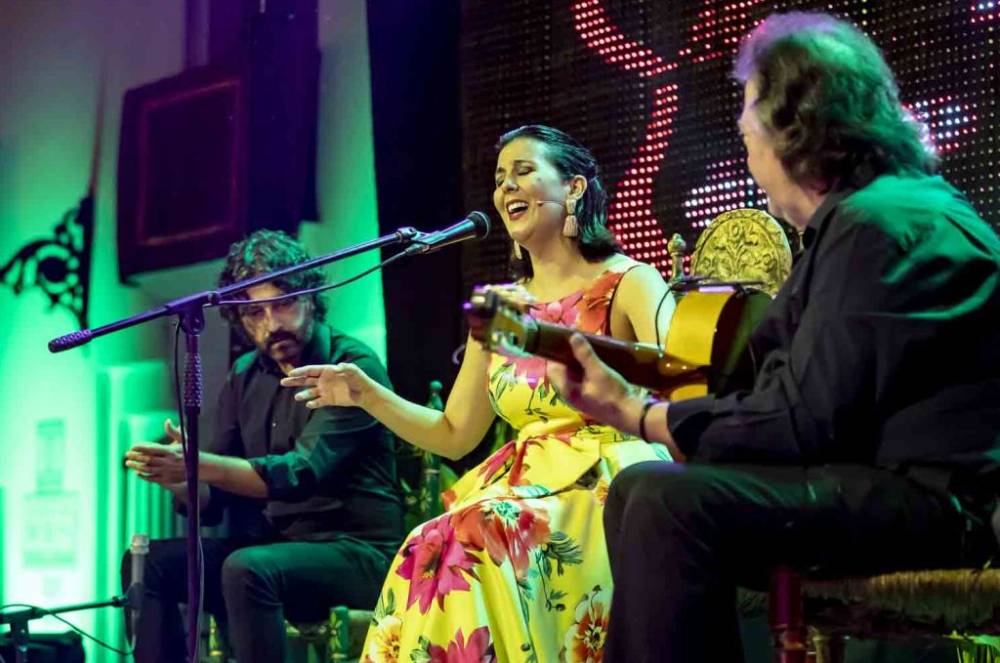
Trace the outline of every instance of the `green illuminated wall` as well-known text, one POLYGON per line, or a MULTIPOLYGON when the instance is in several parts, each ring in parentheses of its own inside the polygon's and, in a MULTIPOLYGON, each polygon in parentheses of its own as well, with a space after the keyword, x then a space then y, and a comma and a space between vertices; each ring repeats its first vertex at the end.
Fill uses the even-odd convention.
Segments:
MULTIPOLYGON (((319 38, 322 50, 319 101, 320 114, 318 144, 317 188, 322 223, 302 225, 301 236, 312 253, 319 254, 371 239, 378 235, 378 226, 371 110, 371 94, 365 2, 361 0, 320 0, 319 38)), ((381 275, 374 274, 329 295, 331 322, 344 331, 359 336, 385 359, 385 320, 381 275)), ((377 251, 331 265, 329 272, 333 280, 348 277, 376 263, 380 258, 377 251)))
MULTIPOLYGON (((3 2, 0 40, 0 265, 30 240, 48 237, 64 212, 75 206, 88 190, 97 127, 104 122, 96 174, 96 222, 90 305, 92 326, 143 310, 178 292, 209 287, 214 280, 217 263, 144 276, 134 288, 118 284, 115 242, 115 175, 121 99, 126 89, 180 72, 184 64, 184 1, 134 3, 126 0, 33 1, 3 2)), ((52 606, 103 598, 113 585, 121 551, 107 535, 122 518, 118 502, 108 497, 115 460, 107 447, 110 423, 99 411, 107 406, 107 375, 131 365, 150 367, 149 360, 168 360, 169 324, 161 322, 95 341, 85 349, 50 356, 44 341, 75 329, 70 313, 49 308, 42 293, 34 289, 17 296, 0 284, 0 370, 0 421, 5 422, 0 444, 0 494, 3 498, 0 600, 52 606)), ((364 0, 320 0, 320 39, 323 52, 318 165, 321 223, 303 225, 303 239, 314 254, 377 236, 377 221, 364 0)), ((384 317, 380 277, 372 276, 330 297, 333 324, 361 337, 385 356, 384 317)), ((226 335, 216 321, 204 344, 209 398, 220 379, 226 335)), ((71 618, 83 628, 115 637, 119 631, 114 617, 79 612, 71 618)), ((154 408, 164 397, 164 385, 147 385, 148 393, 129 396, 143 408, 154 408)), ((334 277, 349 275, 378 259, 374 253, 330 268, 334 277)), ((116 661, 88 646, 89 661, 116 661)), ((46 621, 35 630, 64 630, 58 624, 46 621)))
MULTIPOLYGON (((153 304, 144 292, 117 284, 114 236, 114 173, 120 101, 124 88, 177 72, 182 65, 182 5, 174 3, 87 2, 7 2, 0 23, 0 199, 0 261, 4 262, 28 241, 49 236, 60 217, 87 193, 99 118, 104 122, 96 174, 96 217, 91 308, 92 322, 111 320, 153 304)), ((159 325, 126 333, 56 357, 46 352, 45 339, 74 330, 75 320, 68 312, 48 309, 42 293, 31 289, 16 298, 8 287, 0 287, 0 308, 4 313, 0 331, 0 418, 5 424, 0 442, 0 483, 4 492, 3 600, 54 606, 97 599, 98 571, 116 563, 120 551, 99 551, 98 530, 114 515, 100 512, 107 486, 97 485, 98 468, 107 462, 107 452, 97 441, 97 376, 102 367, 157 356, 163 327, 159 325)), ((71 620, 92 631, 100 616, 93 612, 74 614, 71 620)), ((33 625, 34 630, 64 630, 54 621, 33 625)), ((91 649, 87 660, 98 660, 91 649)))

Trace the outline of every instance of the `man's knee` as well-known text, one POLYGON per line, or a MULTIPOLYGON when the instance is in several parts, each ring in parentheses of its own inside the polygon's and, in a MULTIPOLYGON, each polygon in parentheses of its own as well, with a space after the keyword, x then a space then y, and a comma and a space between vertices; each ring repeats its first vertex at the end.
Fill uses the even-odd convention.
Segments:
POLYGON ((630 466, 617 475, 610 486, 605 517, 608 528, 619 527, 625 522, 646 522, 653 521, 664 527, 679 519, 684 520, 688 515, 699 513, 718 491, 718 482, 711 468, 699 465, 651 461, 630 466))
POLYGON ((261 600, 277 601, 272 557, 259 546, 252 546, 235 551, 224 560, 221 571, 221 581, 223 594, 227 602, 249 598, 261 600))

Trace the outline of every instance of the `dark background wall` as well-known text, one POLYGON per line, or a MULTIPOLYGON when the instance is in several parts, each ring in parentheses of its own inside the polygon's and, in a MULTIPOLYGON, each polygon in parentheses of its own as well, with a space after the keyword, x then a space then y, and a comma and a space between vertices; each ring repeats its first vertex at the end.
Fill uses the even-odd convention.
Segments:
MULTIPOLYGON (((447 226, 464 217, 461 168, 461 120, 459 110, 459 74, 458 51, 460 16, 458 3, 435 0, 368 0, 374 134, 380 231, 385 235, 405 225, 428 231, 447 226)), ((400 261, 382 273, 386 313, 388 368, 399 394, 422 403, 426 399, 428 381, 436 378, 449 387, 457 370, 450 358, 463 339, 459 321, 462 297, 459 247, 450 247, 433 254, 400 261)))
MULTIPOLYGON (((907 0, 818 2, 814 0, 770 2, 751 0, 463 0, 462 61, 464 191, 467 204, 482 204, 489 199, 495 158, 491 147, 500 131, 525 123, 548 123, 568 131, 595 150, 611 197, 609 222, 630 255, 670 272, 664 240, 677 231, 691 244, 710 219, 729 208, 766 205, 763 193, 749 179, 735 122, 743 93, 730 74, 738 39, 771 12, 798 9, 830 11, 850 19, 874 38, 898 76, 903 101, 928 124, 943 157, 943 174, 968 195, 983 217, 1000 228, 1000 128, 1000 78, 996 32, 1000 19, 995 3, 935 0, 917 3, 907 0)), ((466 284, 503 278, 510 240, 497 233, 485 242, 463 246, 466 284)))

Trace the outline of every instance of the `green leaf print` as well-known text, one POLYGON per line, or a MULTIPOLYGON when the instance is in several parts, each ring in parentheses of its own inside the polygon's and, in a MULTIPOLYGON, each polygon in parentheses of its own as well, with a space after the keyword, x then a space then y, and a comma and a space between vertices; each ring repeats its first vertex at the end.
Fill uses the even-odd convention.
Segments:
POLYGON ((511 487, 512 492, 518 497, 530 499, 547 496, 551 491, 546 486, 539 484, 530 484, 528 485, 511 487))
POLYGON ((429 640, 426 636, 421 635, 418 639, 418 647, 410 652, 410 663, 428 663, 432 660, 429 654, 429 648, 431 644, 429 640))
POLYGON ((536 408, 529 408, 526 413, 530 415, 536 416, 544 423, 549 422, 549 415, 543 410, 536 408))
POLYGON ((525 659, 525 663, 537 663, 537 655, 530 631, 530 609, 528 603, 532 598, 531 583, 525 580, 519 580, 516 584, 518 588, 518 599, 528 636, 528 641, 521 644, 521 651, 529 653, 528 657, 525 659))
POLYGON ((536 557, 540 570, 541 575, 546 578, 551 577, 551 564, 547 555, 544 551, 539 551, 536 557))
POLYGON ((577 564, 582 564, 582 548, 571 538, 563 532, 553 532, 549 545, 544 546, 544 551, 546 558, 552 558, 556 563, 557 574, 562 575, 564 571, 564 565, 577 564))
POLYGON ((535 407, 533 405, 536 395, 538 395, 540 400, 544 400, 545 387, 544 383, 532 390, 525 412, 528 416, 537 416, 543 423, 548 422, 549 416, 543 409, 535 407))
POLYGON ((566 592, 555 590, 547 595, 546 600, 546 605, 549 610, 564 611, 566 607, 565 604, 558 601, 566 596, 566 592))
POLYGON ((499 399, 510 385, 511 386, 515 381, 513 374, 514 372, 514 363, 508 362, 499 367, 490 378, 490 382, 494 387, 496 391, 495 399, 499 399))
POLYGON ((372 624, 376 624, 385 617, 393 614, 396 608, 395 603, 394 591, 390 588, 385 595, 380 596, 374 611, 372 619, 372 624))

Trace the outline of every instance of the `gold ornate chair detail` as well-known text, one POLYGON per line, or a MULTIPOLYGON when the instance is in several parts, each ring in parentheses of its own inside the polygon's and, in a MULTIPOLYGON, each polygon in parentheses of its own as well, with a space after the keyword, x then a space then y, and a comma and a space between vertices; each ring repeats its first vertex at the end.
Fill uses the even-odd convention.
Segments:
POLYGON ((714 218, 698 239, 691 259, 690 268, 692 277, 702 276, 721 281, 757 282, 756 287, 773 297, 790 274, 792 263, 792 254, 785 232, 776 220, 764 211, 756 209, 738 209, 725 212, 714 218))

